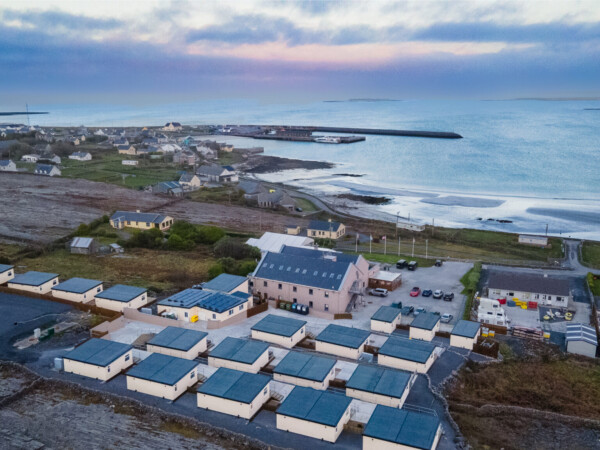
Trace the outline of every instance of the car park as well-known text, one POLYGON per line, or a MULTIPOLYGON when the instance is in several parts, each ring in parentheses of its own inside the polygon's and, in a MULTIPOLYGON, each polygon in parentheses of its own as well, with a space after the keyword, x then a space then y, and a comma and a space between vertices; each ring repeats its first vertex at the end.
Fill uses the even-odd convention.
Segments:
POLYGON ((398 261, 397 260, 396 267, 398 269, 402 269, 406 267, 407 265, 407 261, 403 259, 398 261))
POLYGON ((426 309, 422 307, 418 307, 414 312, 415 317, 416 316, 420 314, 421 313, 425 313, 426 311, 426 309))
POLYGON ((424 297, 430 297, 432 294, 432 290, 423 290, 421 295, 424 297))
POLYGON ((412 297, 418 297, 421 292, 420 288, 418 287, 413 287, 409 295, 412 297))
POLYGON ((452 301, 454 298, 454 293, 446 293, 448 294, 444 294, 443 299, 445 301, 452 301))
POLYGON ((410 271, 414 271, 418 267, 418 263, 415 261, 410 261, 407 266, 408 270, 410 271))
POLYGON ((443 291, 438 289, 433 292, 433 298, 436 299, 440 299, 444 296, 444 292, 443 291))
POLYGON ((453 315, 448 313, 446 313, 441 316, 440 321, 443 323, 448 323, 453 319, 453 315))
POLYGON ((383 288, 374 288, 369 291, 370 295, 383 297, 387 297, 388 295, 388 290, 383 288))

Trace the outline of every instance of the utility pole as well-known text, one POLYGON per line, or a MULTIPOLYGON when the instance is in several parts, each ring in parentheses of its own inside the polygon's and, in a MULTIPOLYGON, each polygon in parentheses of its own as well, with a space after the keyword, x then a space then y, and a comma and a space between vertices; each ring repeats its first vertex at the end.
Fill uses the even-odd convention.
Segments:
POLYGON ((398 211, 396 217, 397 218, 396 222, 396 226, 395 235, 397 239, 398 237, 398 229, 399 219, 399 215, 400 211, 398 211))
POLYGON ((435 224, 435 218, 432 218, 432 237, 434 236, 435 224))
POLYGON ((547 238, 548 235, 548 224, 546 224, 546 231, 545 234, 547 238))
POLYGON ((415 238, 413 237, 412 253, 412 257, 414 257, 414 252, 415 242, 415 238))
POLYGON ((426 259, 428 259, 428 241, 426 238, 426 259))
POLYGON ((398 238, 398 256, 400 256, 401 250, 401 238, 398 238))

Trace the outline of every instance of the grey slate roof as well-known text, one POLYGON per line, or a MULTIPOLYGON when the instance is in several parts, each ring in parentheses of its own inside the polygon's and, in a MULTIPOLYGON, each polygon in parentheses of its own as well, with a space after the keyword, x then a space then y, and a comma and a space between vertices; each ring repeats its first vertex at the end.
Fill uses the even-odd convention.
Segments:
POLYGON ((451 333, 453 335, 465 337, 470 338, 474 338, 477 334, 482 324, 475 322, 464 320, 459 320, 453 329, 451 333))
POLYGON ((185 173, 183 174, 182 174, 179 180, 180 183, 188 183, 192 181, 192 179, 197 175, 193 173, 185 173))
POLYGON ((440 320, 440 315, 429 312, 421 313, 416 317, 415 317, 410 325, 412 327, 427 330, 432 330, 440 320))
POLYGON ((123 302, 128 302, 148 291, 146 289, 137 287, 118 284, 109 288, 98 294, 94 297, 123 302))
POLYGON ((319 250, 307 250, 311 253, 290 252, 286 249, 294 248, 285 246, 280 253, 267 252, 254 273, 255 277, 330 290, 340 290, 346 275, 352 263, 327 259, 319 250))
POLYGON ((208 333, 205 332, 169 326, 163 330, 149 341, 148 344, 166 348, 184 351, 188 351, 208 336, 208 333))
POLYGON ((544 277, 543 275, 531 274, 527 274, 508 272, 492 271, 489 276, 488 287, 491 289, 499 289, 512 291, 516 291, 564 296, 568 296, 570 292, 569 280, 549 277, 544 277))
POLYGON ((330 231, 336 232, 340 227, 342 223, 332 221, 332 222, 327 221, 315 220, 311 220, 308 225, 307 229, 311 229, 323 231, 330 231))
POLYGON ((215 165, 202 165, 195 171, 199 175, 206 175, 219 176, 223 173, 225 169, 221 166, 215 165))
POLYGON ((393 322, 401 313, 401 309, 395 307, 387 306, 381 306, 373 315, 370 320, 374 320, 389 323, 393 322))
POLYGON ((224 292, 229 292, 241 285, 243 283, 247 281, 246 277, 228 274, 223 273, 219 275, 211 280, 203 284, 203 289, 208 289, 208 290, 224 292))
POLYGON ((133 348, 129 345, 103 339, 92 338, 74 349, 65 355, 64 358, 76 361, 103 367, 107 366, 133 348))
POLYGON ((268 384, 270 380, 268 376, 260 374, 255 374, 224 368, 219 368, 212 376, 200 386, 197 391, 200 393, 248 404, 254 400, 268 384))
POLYGON ((189 309, 196 306, 214 312, 221 313, 247 302, 250 295, 241 296, 225 294, 225 293, 196 289, 187 289, 178 293, 159 302, 160 305, 189 309))
POLYGON ((52 290, 74 293, 78 294, 82 294, 101 285, 102 281, 90 279, 79 278, 75 277, 61 283, 57 285, 52 287, 52 290))
POLYGON ((335 359, 298 352, 290 351, 277 365, 272 373, 291 376, 313 381, 322 382, 328 375, 336 364, 335 359))
POLYGON ((143 213, 124 211, 117 211, 111 216, 111 220, 136 222, 153 223, 159 224, 164 221, 166 217, 160 214, 154 213, 143 213))
POLYGON ((3 273, 11 269, 13 269, 13 267, 15 266, 11 265, 0 264, 0 273, 3 273))
POLYGON ((402 398, 406 388, 411 378, 411 374, 408 372, 368 365, 359 365, 353 373, 351 377, 346 384, 346 388, 354 389, 376 394, 397 398, 402 398))
POLYGON ((285 245, 280 249, 280 253, 292 256, 302 256, 320 259, 334 259, 339 262, 351 263, 356 264, 361 256, 349 254, 336 251, 327 251, 298 246, 293 246, 285 245))
POLYGON ((286 398, 275 413, 299 419, 317 423, 335 428, 352 401, 351 399, 343 395, 326 391, 315 390, 311 388, 296 386, 286 398))
POLYGON ((437 416, 380 405, 377 405, 363 433, 366 436, 402 445, 419 449, 431 449, 433 445, 437 431, 440 425, 440 421, 437 416))
POLYGON ((133 367, 127 372, 127 376, 130 376, 155 382, 172 386, 185 376, 198 365, 197 361, 174 357, 158 353, 152 353, 151 355, 133 367))
POLYGON ((362 329, 346 327, 332 324, 330 324, 316 337, 316 341, 319 341, 356 349, 360 347, 367 340, 370 335, 370 332, 362 329))
POLYGON ((263 354, 268 351, 269 345, 265 343, 261 342, 242 339, 230 337, 226 337, 223 341, 210 352, 209 356, 212 357, 238 362, 245 364, 252 364, 263 354))
POLYGON ((584 341, 597 347, 598 343, 595 329, 589 326, 579 323, 571 323, 567 325, 566 341, 584 341))
POLYGON ((251 330, 259 331, 286 337, 291 337, 299 330, 306 325, 306 321, 305 321, 269 314, 251 328, 251 330))
POLYGON ((33 286, 39 286, 53 279, 54 278, 58 277, 58 274, 50 273, 46 273, 34 271, 29 271, 28 273, 16 275, 9 283, 19 284, 33 286))
POLYGON ((76 237, 71 241, 70 246, 76 248, 89 248, 92 244, 94 240, 93 238, 85 237, 76 237))
POLYGON ((420 363, 425 363, 429 358, 435 349, 435 345, 429 342, 420 340, 410 339, 394 336, 390 336, 380 349, 379 354, 415 362, 420 363))

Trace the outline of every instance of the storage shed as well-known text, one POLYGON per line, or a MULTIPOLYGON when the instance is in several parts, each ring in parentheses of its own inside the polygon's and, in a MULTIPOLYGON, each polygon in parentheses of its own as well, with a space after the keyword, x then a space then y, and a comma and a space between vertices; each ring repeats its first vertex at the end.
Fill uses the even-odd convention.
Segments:
POLYGON ((196 368, 199 362, 156 353, 153 353, 127 372, 127 389, 167 399, 173 401, 183 394, 186 390, 197 382, 197 375, 196 368))
POLYGON ((95 296, 95 303, 98 307, 121 312, 126 308, 138 309, 147 304, 147 290, 143 288, 118 284, 107 289, 95 296))
POLYGON ((33 271, 30 271, 26 273, 17 275, 8 282, 8 287, 14 289, 30 292, 41 294, 46 294, 50 292, 52 287, 58 284, 58 274, 33 271))
POLYGON ((435 333, 439 331, 440 327, 440 315, 429 312, 420 313, 413 321, 410 325, 409 335, 411 339, 418 339, 427 341, 431 341, 435 337, 435 333))
POLYGON ((304 353, 290 351, 277 365, 273 371, 273 376, 274 380, 305 387, 310 387, 316 389, 324 390, 329 387, 329 383, 335 376, 334 367, 337 361, 331 358, 304 353))
POLYGON ((197 399, 198 408, 203 408, 234 416, 241 417, 248 420, 252 418, 270 398, 269 377, 261 374, 254 374, 221 367, 206 381, 198 388, 197 399))
POLYGON ((295 387, 276 411, 276 425, 278 429, 304 435, 334 443, 342 432, 345 424, 350 420, 350 407, 351 399, 343 395, 327 391, 322 391, 304 387, 295 387))
POLYGON ((75 237, 69 244, 70 253, 75 254, 85 254, 87 255, 95 253, 97 249, 96 242, 93 238, 85 237, 75 237))
POLYGON ((481 332, 481 323, 464 320, 459 320, 451 332, 450 341, 451 346, 472 350, 475 343, 476 344, 481 332))
POLYGON ((579 323, 567 324, 566 342, 567 352, 578 354, 594 358, 596 355, 597 347, 598 343, 595 329, 589 326, 579 323))
POLYGON ((0 264, 0 285, 6 283, 10 280, 14 278, 14 266, 10 265, 0 264))
POLYGON ((237 338, 227 337, 210 352, 208 358, 208 365, 215 367, 224 367, 236 370, 252 373, 258 373, 269 361, 269 345, 265 343, 237 338))
POLYGON ((102 281, 82 278, 72 278, 51 288, 53 296, 61 299, 79 303, 86 303, 94 299, 95 295, 103 291, 103 285, 102 281))
POLYGON ((169 326, 151 339, 147 344, 147 351, 176 357, 190 360, 194 359, 207 350, 207 339, 208 333, 205 332, 169 326))
POLYGON ((381 306, 371 318, 371 330, 390 334, 395 331, 397 326, 401 321, 401 309, 390 306, 381 306))
POLYGON ((305 321, 269 314, 251 328, 252 338, 272 343, 288 348, 292 348, 305 337, 306 320, 305 321))
POLYGON ((121 343, 102 339, 92 338, 77 347, 68 353, 63 358, 65 372, 72 373, 104 381, 111 379, 133 364, 132 346, 121 343))
POLYGON ((346 395, 361 400, 372 403, 398 408, 402 407, 416 379, 415 375, 408 372, 368 365, 359 365, 354 372, 346 384, 346 395))
POLYGON ((395 336, 391 336, 382 346, 379 350, 378 357, 378 364, 411 372, 426 373, 429 369, 435 360, 435 345, 429 342, 418 340, 413 340, 395 336))
POLYGON ((316 337, 316 351, 335 355, 353 359, 358 359, 363 351, 371 332, 365 330, 330 324, 316 337))
POLYGON ((398 272, 393 272, 381 270, 369 278, 369 288, 383 288, 392 291, 396 289, 401 286, 402 282, 402 274, 398 272))
POLYGON ((437 416, 378 405, 375 409, 368 422, 363 433, 363 450, 402 450, 409 449, 432 450, 436 449, 442 433, 440 420, 437 416))

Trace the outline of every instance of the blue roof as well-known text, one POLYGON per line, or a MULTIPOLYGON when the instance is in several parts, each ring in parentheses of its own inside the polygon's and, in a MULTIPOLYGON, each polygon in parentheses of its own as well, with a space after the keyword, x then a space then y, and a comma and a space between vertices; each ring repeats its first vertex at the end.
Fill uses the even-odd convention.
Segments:
POLYGON ((260 374, 255 374, 224 368, 219 368, 213 375, 198 388, 198 392, 200 393, 223 398, 248 404, 254 400, 269 383, 270 377, 260 374))
POLYGON ((394 336, 390 336, 380 349, 379 354, 420 363, 425 363, 429 358, 433 352, 436 346, 429 342, 420 340, 410 339, 394 336))
POLYGON ((0 166, 8 166, 14 162, 10 160, 0 160, 0 166))
POLYGON ((335 258, 339 262, 348 262, 355 263, 359 260, 359 255, 348 254, 337 251, 328 251, 305 247, 298 247, 285 245, 280 249, 279 253, 297 256, 303 256, 320 259, 326 257, 331 259, 335 258))
POLYGON ((350 262, 332 260, 325 257, 324 253, 317 250, 308 250, 308 255, 292 254, 287 252, 281 253, 267 252, 255 272, 255 277, 330 290, 336 290, 340 289, 351 264, 350 262))
POLYGON ((354 389, 401 399, 411 378, 411 373, 398 370, 388 369, 376 366, 359 365, 354 372, 346 384, 346 388, 354 389))
POLYGON ((139 296, 143 294, 148 291, 146 289, 137 287, 118 284, 109 288, 98 294, 94 297, 99 298, 123 302, 128 302, 139 296))
POLYGON ((116 221, 144 222, 149 223, 156 223, 160 224, 167 218, 161 214, 153 213, 143 213, 123 211, 117 211, 111 216, 111 220, 116 221))
POLYGON ((253 330, 287 337, 291 337, 299 330, 306 325, 306 321, 299 320, 275 315, 269 314, 251 328, 253 330))
POLYGON ((205 338, 209 334, 205 332, 169 326, 163 330, 149 341, 148 344, 177 350, 185 351, 189 350, 205 338))
POLYGON ((296 386, 286 398, 276 412, 283 415, 317 423, 328 426, 336 427, 339 422, 348 408, 352 400, 344 395, 305 387, 296 386))
POLYGON ((437 431, 440 426, 440 421, 438 417, 432 415, 379 405, 377 405, 371 417, 364 430, 363 435, 386 441, 420 449, 431 449, 433 445, 437 431))
POLYGON ((421 313, 415 318, 413 320, 410 326, 416 328, 428 330, 432 330, 440 320, 440 315, 436 314, 432 312, 424 312, 426 313, 421 313))
POLYGON ((126 375, 155 382, 168 385, 174 385, 198 365, 198 361, 184 359, 153 352, 152 354, 128 371, 126 375))
POLYGON ((3 273, 15 267, 11 265, 0 264, 0 273, 3 273))
POLYGON ((224 273, 203 284, 203 288, 215 291, 225 292, 229 292, 241 285, 243 283, 247 281, 247 278, 241 276, 226 274, 224 273))
POLYGON ((268 351, 269 345, 265 343, 261 342, 229 337, 227 337, 210 352, 209 356, 212 357, 229 360, 246 364, 252 364, 263 354, 268 351))
POLYGON ((276 374, 286 375, 301 378, 308 380, 322 382, 328 375, 336 363, 335 359, 298 352, 290 351, 277 365, 273 372, 276 374))
POLYGON ((74 277, 57 285, 52 287, 52 290, 62 291, 71 293, 82 294, 87 292, 101 285, 103 281, 88 279, 74 277))
POLYGON ((92 338, 74 349, 65 355, 64 358, 84 363, 105 367, 133 348, 129 345, 103 339, 92 338))
POLYGON ((35 170, 36 171, 37 171, 45 173, 50 173, 55 166, 47 164, 37 164, 35 170))
POLYGON ((466 337, 470 338, 474 338, 477 334, 480 328, 480 323, 464 320, 459 320, 453 329, 451 334, 454 335, 466 337))
POLYGON ((399 308, 388 306, 381 306, 370 319, 373 320, 390 323, 394 321, 401 314, 401 310, 399 308))
POLYGON ((359 348, 366 341, 370 334, 370 332, 362 329, 346 327, 332 324, 330 324, 316 337, 316 341, 320 341, 351 348, 359 348))
POLYGON ((188 309, 197 306, 203 309, 219 313, 224 312, 248 301, 250 295, 241 296, 225 294, 220 292, 215 292, 207 290, 193 289, 187 289, 160 301, 159 304, 169 306, 188 309))
POLYGON ((316 230, 325 231, 337 231, 340 227, 342 223, 331 221, 311 220, 307 228, 316 230))
POLYGON ((29 271, 28 273, 16 275, 12 280, 8 281, 10 283, 34 286, 39 286, 59 276, 58 274, 33 271, 29 271))

